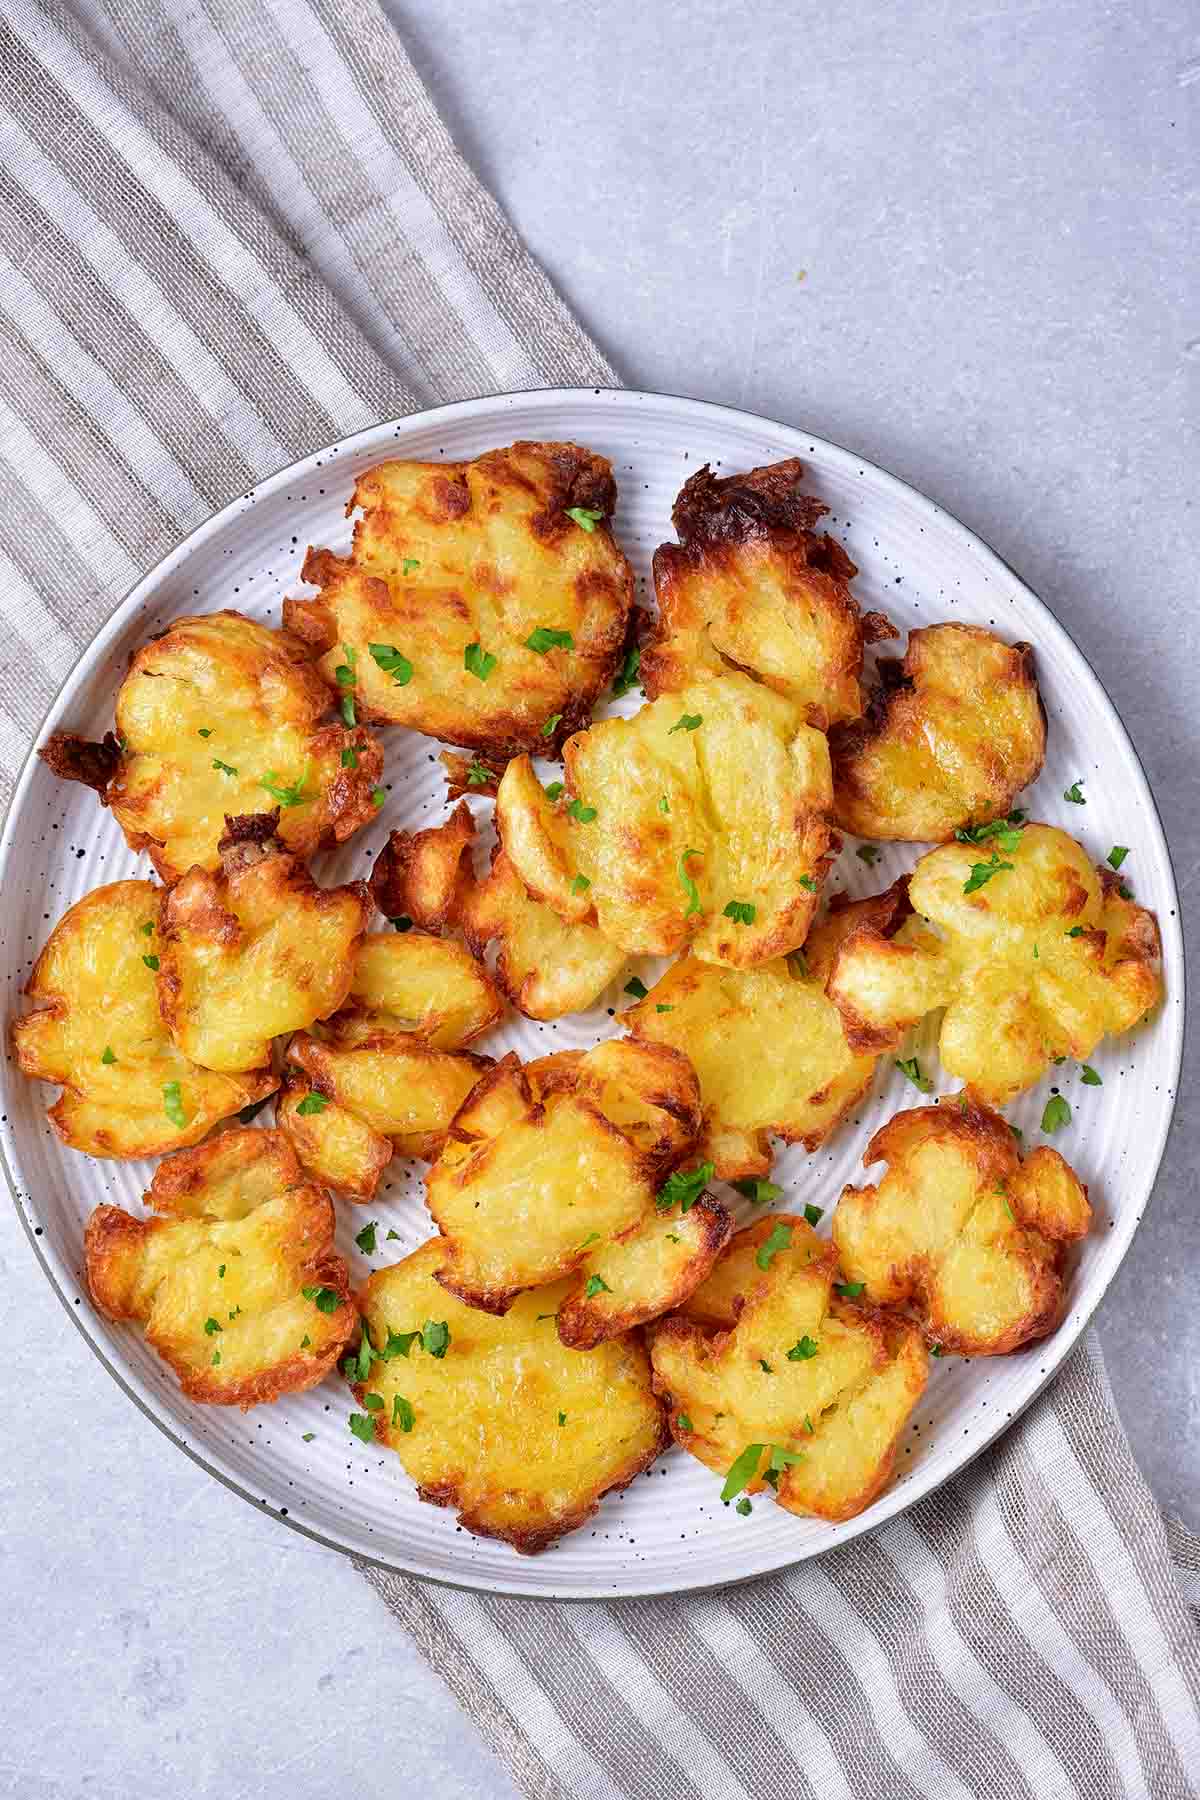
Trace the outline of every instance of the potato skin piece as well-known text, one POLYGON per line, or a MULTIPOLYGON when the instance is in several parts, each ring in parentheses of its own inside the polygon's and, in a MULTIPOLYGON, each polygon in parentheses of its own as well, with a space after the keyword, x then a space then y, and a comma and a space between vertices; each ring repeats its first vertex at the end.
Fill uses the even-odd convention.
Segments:
POLYGON ((383 748, 369 731, 327 722, 334 702, 302 640, 229 610, 179 619, 136 652, 116 698, 117 737, 110 733, 98 746, 67 733, 55 733, 39 753, 57 775, 90 784, 111 809, 132 850, 147 852, 163 882, 173 883, 194 866, 216 870, 225 814, 252 813, 266 801, 264 778, 284 787, 299 786, 305 800, 284 810, 279 832, 287 847, 305 859, 346 839, 378 814, 371 795, 383 772, 383 748), (354 766, 341 759, 352 748, 354 766))
POLYGON ((537 1318, 559 1302, 565 1284, 525 1296, 501 1319, 470 1310, 435 1282, 444 1247, 435 1237, 397 1265, 372 1273, 359 1298, 374 1347, 386 1344, 389 1331, 411 1331, 428 1319, 447 1322, 451 1338, 444 1358, 435 1360, 414 1345, 408 1358, 375 1361, 369 1381, 353 1386, 360 1407, 369 1391, 385 1402, 373 1413, 375 1442, 396 1452, 424 1502, 457 1510, 460 1525, 477 1535, 506 1541, 522 1554, 534 1555, 593 1517, 604 1495, 622 1490, 653 1462, 669 1440, 662 1409, 651 1389, 649 1363, 640 1333, 626 1334, 583 1354, 560 1345, 550 1321, 537 1318), (408 1433, 392 1422, 397 1394, 410 1401, 414 1426, 408 1433))
POLYGON ((269 1068, 243 1074, 220 1074, 199 1067, 174 1046, 159 1011, 155 974, 144 959, 157 953, 164 891, 152 882, 133 880, 104 885, 83 897, 57 922, 37 959, 25 991, 35 1008, 13 1021, 11 1032, 18 1068, 29 1077, 58 1085, 64 1090, 47 1115, 59 1137, 72 1148, 99 1158, 125 1159, 155 1156, 198 1143, 217 1122, 266 1097, 279 1085, 269 1068), (166 1116, 164 1088, 179 1081, 186 1123, 181 1127, 166 1116))
POLYGON ((836 823, 857 835, 882 840, 949 841, 960 827, 1006 817, 1020 791, 1038 777, 1044 761, 1046 727, 1032 648, 1023 642, 1011 646, 983 627, 945 623, 911 631, 904 661, 881 660, 867 718, 835 728, 830 739, 834 770, 836 823))
POLYGON ((139 1322, 151 1347, 175 1370, 186 1396, 198 1402, 248 1408, 313 1387, 324 1378, 356 1331, 358 1319, 346 1264, 333 1249, 334 1215, 328 1195, 303 1181, 298 1164, 279 1133, 245 1129, 231 1132, 162 1162, 143 1201, 157 1216, 140 1220, 109 1204, 94 1209, 84 1232, 88 1289, 97 1308, 111 1319, 139 1322), (304 1285, 333 1289, 340 1303, 330 1313, 303 1299, 304 1285))
POLYGON ((519 442, 464 463, 384 462, 360 476, 347 511, 360 510, 350 559, 310 548, 302 574, 322 590, 316 600, 287 599, 284 622, 317 648, 324 676, 332 684, 344 642, 357 651, 359 716, 401 724, 499 759, 527 750, 555 754, 566 735, 583 724, 620 662, 632 606, 633 574, 610 529, 617 492, 608 460, 572 443, 519 442), (411 661, 411 675, 402 685, 373 662, 368 646, 373 642, 395 648, 411 661), (543 655, 526 644, 539 627, 571 633, 572 647, 553 646, 543 655), (497 660, 484 681, 465 668, 465 650, 474 643, 497 660), (576 508, 602 513, 589 532, 568 516, 576 508), (547 738, 542 728, 558 714, 558 722, 547 738))
POLYGON ((389 919, 404 918, 432 933, 442 933, 451 927, 461 898, 471 878, 471 851, 475 838, 474 822, 469 808, 461 800, 447 822, 416 833, 400 830, 393 831, 373 867, 369 885, 377 908, 389 919))
POLYGON ((500 845, 495 846, 489 877, 468 887, 459 903, 458 920, 471 951, 482 960, 490 943, 497 943, 495 977, 508 998, 526 1017, 550 1021, 588 1008, 625 967, 627 956, 590 923, 567 923, 550 907, 531 897, 500 845))
POLYGON ((657 626, 642 652, 641 675, 649 697, 680 691, 700 676, 730 666, 744 669, 806 708, 809 722, 823 729, 835 720, 857 718, 862 710, 861 676, 864 641, 896 633, 881 614, 862 615, 848 584, 858 570, 836 541, 812 529, 828 508, 800 490, 804 466, 795 458, 719 479, 707 465, 689 479, 677 498, 672 516, 680 542, 659 547, 652 564, 660 614, 657 626))
MULTIPOLYGON (((839 1522, 861 1513, 888 1484, 900 1437, 927 1381, 928 1359, 918 1331, 882 1312, 834 1297, 837 1255, 800 1217, 769 1214, 735 1236, 710 1277, 691 1299, 686 1312, 659 1321, 648 1329, 656 1391, 669 1398, 668 1419, 674 1440, 723 1477, 748 1444, 779 1446, 801 1459, 780 1472, 774 1499, 787 1510, 839 1522), (781 1249, 772 1246, 765 1270, 757 1261, 768 1241, 781 1227, 791 1234, 781 1249), (806 1338, 816 1347, 810 1357, 790 1357, 806 1338)), ((766 1450, 745 1491, 751 1495, 766 1487, 766 1450)))
POLYGON ((850 1281, 865 1281, 869 1301, 906 1309, 920 1325, 928 1342, 949 1351, 973 1355, 1003 1355, 1053 1331, 1062 1313, 1065 1245, 1086 1235, 1092 1220, 1085 1187, 1058 1153, 1044 1144, 1022 1160, 1008 1122, 966 1094, 958 1100, 899 1113, 875 1133, 864 1154, 864 1166, 885 1161, 889 1171, 875 1187, 845 1188, 833 1220, 833 1240, 850 1281))

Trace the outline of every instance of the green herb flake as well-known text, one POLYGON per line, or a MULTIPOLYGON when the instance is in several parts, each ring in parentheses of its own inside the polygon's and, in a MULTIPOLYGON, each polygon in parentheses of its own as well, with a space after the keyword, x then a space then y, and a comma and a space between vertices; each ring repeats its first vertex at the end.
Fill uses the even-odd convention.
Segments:
POLYGON ((567 1417, 565 1412, 560 1410, 557 1415, 557 1421, 560 1428, 565 1425, 567 1417))
POLYGON ((668 735, 672 735, 679 731, 693 732, 702 724, 703 714, 690 715, 683 713, 673 726, 669 728, 668 735))
POLYGON ((319 1311, 328 1315, 338 1310, 342 1304, 342 1299, 335 1289, 321 1285, 302 1286, 301 1293, 304 1298, 313 1302, 319 1311))
POLYGON ((768 1180, 757 1178, 733 1181, 734 1189, 756 1205, 773 1203, 782 1197, 784 1191, 782 1187, 768 1180))
POLYGON ((873 867, 882 854, 878 848, 871 844, 863 844, 857 847, 856 854, 868 867, 873 867))
POLYGON ((824 1209, 812 1203, 807 1203, 804 1208, 804 1216, 807 1223, 814 1227, 819 1223, 823 1216, 824 1209))
POLYGON ((627 651, 621 669, 613 682, 612 693, 614 698, 620 698, 629 692, 638 684, 640 677, 640 648, 635 646, 627 651))
POLYGON ((917 1057, 907 1059, 894 1059, 895 1065, 906 1078, 921 1092, 928 1093, 932 1091, 932 1080, 922 1075, 917 1057))
POLYGON ((805 1429, 810 1435, 814 1435, 814 1427, 810 1416, 806 1414, 803 1421, 805 1429))
POLYGON ((300 1343, 300 1348, 302 1349, 310 1347, 311 1343, 311 1337, 307 1334, 305 1334, 300 1343))
POLYGON ((482 682, 487 680, 496 665, 497 658, 483 649, 477 641, 465 647, 464 656, 464 668, 482 682))
POLYGON ((676 1170, 667 1179, 656 1195, 656 1207, 661 1211, 668 1211, 678 1202, 682 1216, 686 1214, 699 1198, 707 1183, 714 1176, 715 1166, 711 1161, 707 1161, 690 1170, 676 1170))
POLYGON ((656 1003, 655 1008, 656 1013, 660 1014, 667 1013, 674 1010, 674 1005, 669 1003, 656 1003))
POLYGON ((319 1115, 329 1104, 328 1097, 315 1091, 309 1091, 298 1104, 296 1110, 298 1115, 303 1116, 319 1115))
POLYGON ((564 715, 560 712, 552 715, 547 719, 541 730, 542 737, 548 739, 552 737, 557 727, 561 722, 564 715))
POLYGON ((1071 1121, 1071 1109, 1065 1098, 1053 1092, 1046 1102, 1041 1121, 1041 1131, 1052 1135, 1071 1121))
POLYGON ((589 879, 581 874, 577 874, 574 878, 571 885, 571 892, 574 894, 581 894, 585 892, 589 889, 591 884, 589 879))
POLYGON ((356 686, 356 679, 355 666, 357 662, 357 652, 349 646, 343 643, 342 647, 346 662, 336 667, 334 671, 335 679, 339 687, 350 688, 356 686))
POLYGON ((165 1084, 162 1089, 163 1109, 168 1120, 178 1128, 183 1129, 188 1123, 188 1115, 183 1104, 180 1081, 176 1080, 165 1084))
POLYGON ((197 734, 206 739, 212 735, 212 731, 211 728, 199 728, 197 734))
POLYGON ((438 1360, 444 1359, 451 1340, 451 1336, 447 1321, 436 1322, 427 1319, 421 1329, 421 1340, 424 1351, 438 1360))
POLYGON ((153 954, 144 954, 142 960, 145 966, 153 972, 157 972, 160 967, 160 960, 158 956, 153 954))
POLYGON ((205 1320, 203 1329, 206 1335, 212 1336, 223 1329, 215 1317, 210 1316, 205 1320))
POLYGON ((219 1366, 221 1362, 221 1352, 218 1350, 213 1353, 211 1360, 212 1366, 219 1366))
POLYGON ((558 648, 569 650, 574 648, 573 634, 568 630, 545 627, 537 627, 525 641, 525 647, 540 655, 546 655, 551 649, 558 648))
POLYGON ((685 918, 702 911, 697 885, 689 874, 686 866, 689 858, 703 854, 698 850, 689 848, 684 851, 679 860, 678 867, 679 880, 690 902, 685 912, 685 918))
POLYGON ((670 805, 667 795, 663 794, 659 799, 658 804, 658 810, 664 815, 670 815, 670 805))
POLYGON ((819 1353, 819 1343, 810 1336, 805 1333, 787 1353, 787 1359, 791 1361, 805 1361, 813 1358, 819 1353))
POLYGON ((735 1498, 755 1476, 766 1446, 760 1443, 747 1445, 732 1464, 727 1474, 720 1496, 721 1500, 727 1503, 735 1498))
POLYGON ((564 790, 564 783, 560 780, 556 780, 546 785, 545 791, 548 799, 552 802, 557 802, 564 790))
POLYGON ((390 1227, 386 1234, 386 1241, 400 1241, 400 1234, 390 1227))
POLYGON ((363 1404, 371 1412, 383 1411, 384 1403, 382 1396, 373 1392, 368 1392, 363 1394, 363 1404))
POLYGON ((375 1423, 369 1413, 351 1413, 348 1418, 348 1423, 351 1433, 364 1444, 371 1444, 375 1438, 375 1423))
POLYGON ((413 666, 410 660, 393 645, 378 643, 372 643, 367 646, 373 660, 382 673, 392 676, 395 685, 403 687, 410 683, 413 673, 413 666))
POLYGON ((724 907, 722 916, 740 924, 753 925, 756 915, 756 906, 752 903, 732 900, 724 907))
POLYGON ((582 824, 591 823, 597 816, 597 808, 583 804, 579 799, 575 797, 569 804, 566 810, 569 816, 582 824))
POLYGON ((141 934, 148 937, 152 935, 155 929, 155 925, 153 921, 148 921, 139 927, 141 934))
POLYGON ((236 766, 229 765, 219 759, 213 759, 211 766, 213 769, 221 772, 229 777, 237 777, 238 771, 236 766))
POLYGON ((1113 847, 1108 854, 1107 861, 1114 870, 1120 869, 1130 852, 1129 847, 1117 845, 1113 847))
POLYGON ((736 1502, 735 1510, 740 1516, 747 1517, 752 1515, 753 1509, 751 1501, 747 1497, 743 1497, 736 1502))
POLYGON ((411 1404, 403 1395, 395 1394, 393 1402, 391 1424, 403 1433, 411 1433, 415 1422, 415 1413, 411 1404))
POLYGON ((675 1423, 678 1430, 691 1433, 694 1428, 690 1416, 684 1413, 678 1413, 675 1423))
POLYGON ((860 1281, 853 1283, 834 1283, 834 1291, 844 1298, 853 1299, 861 1295, 865 1287, 865 1282, 860 1281))
POLYGON ((403 576, 407 576, 422 566, 419 559, 406 557, 402 559, 401 567, 403 576))
POLYGON ((789 976, 794 980, 807 980, 810 974, 805 953, 801 948, 788 953, 786 960, 789 976))
POLYGON ((224 1264, 219 1265, 217 1271, 218 1279, 224 1279, 226 1272, 227 1265, 223 1263, 224 1264))
POLYGON ((1102 1078, 1095 1068, 1085 1063, 1081 1070, 1081 1080, 1084 1085, 1097 1087, 1103 1085, 1102 1078))
POLYGON ((304 772, 294 784, 284 784, 280 775, 274 769, 269 769, 264 776, 260 778, 257 785, 263 788, 285 809, 296 807, 315 797, 305 792, 305 784, 309 776, 310 770, 307 764, 304 772))
POLYGON ((573 520, 575 524, 588 533, 594 532, 597 525, 606 517, 601 509, 575 507, 566 509, 566 516, 573 520))
POLYGON ((116 1064, 118 1059, 116 1057, 111 1047, 106 1045, 100 1059, 103 1065, 110 1066, 116 1064))
POLYGON ((798 877, 799 885, 807 891, 813 894, 816 890, 817 884, 815 878, 807 874, 798 877))
POLYGON ((584 1292, 586 1298, 591 1298, 602 1292, 613 1292, 608 1284, 597 1274, 593 1274, 587 1281, 584 1292))
POLYGON ((796 1465, 804 1460, 804 1454, 800 1452, 793 1452, 780 1445, 772 1445, 769 1466, 771 1472, 778 1474, 784 1471, 787 1467, 796 1465))
POLYGON ((302 1434, 302 1442, 309 1443, 314 1441, 316 1436, 315 1432, 310 1431, 302 1434))
POLYGON ((624 992, 636 999, 640 1000, 647 997, 649 991, 639 977, 635 976, 625 986, 624 992))
POLYGON ((777 1223, 763 1243, 758 1247, 755 1260, 759 1269, 767 1271, 776 1253, 790 1246, 793 1234, 793 1227, 777 1223))
POLYGON ((340 754, 340 763, 343 768, 356 769, 358 765, 358 751, 363 747, 358 745, 344 747, 340 754))
POLYGON ((1075 925, 1067 930, 1065 935, 1071 938, 1078 938, 1084 935, 1085 929, 1082 925, 1075 925))
POLYGON ((1000 850, 1010 854, 1019 847, 1024 816, 1023 812, 1013 811, 1006 819, 994 820, 985 824, 960 828, 955 831, 955 838, 960 842, 978 845, 995 840, 1000 850))
POLYGON ((365 1254, 371 1255, 376 1251, 377 1231, 377 1221, 371 1221, 357 1233, 354 1240, 359 1249, 365 1254))
POLYGON ((376 808, 381 808, 385 802, 386 798, 386 791, 384 787, 380 786, 376 786, 371 791, 370 797, 372 802, 376 808))
POLYGON ((351 729, 356 728, 358 724, 353 696, 349 691, 344 691, 341 697, 339 707, 340 715, 346 727, 351 729))
POLYGON ((1068 802, 1078 805, 1086 805, 1086 801, 1080 790, 1083 782, 1083 777, 1070 785, 1064 792, 1063 798, 1068 802))
POLYGON ((1010 871, 1015 867, 1011 862, 1003 861, 994 850, 987 863, 979 862, 971 865, 969 880, 962 886, 964 895, 974 892, 981 888, 997 874, 1003 871, 1010 871))
POLYGON ((759 1358, 759 1366, 762 1371, 768 1374, 773 1374, 773 1367, 763 1358, 759 1358))
POLYGON ((469 765, 466 774, 467 785, 480 787, 489 785, 493 779, 493 771, 474 758, 469 765))

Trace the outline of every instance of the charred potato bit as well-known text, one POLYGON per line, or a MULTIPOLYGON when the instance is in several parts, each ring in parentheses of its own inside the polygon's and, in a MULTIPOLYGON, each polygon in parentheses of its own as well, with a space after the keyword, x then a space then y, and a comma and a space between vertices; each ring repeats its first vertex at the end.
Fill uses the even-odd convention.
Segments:
POLYGON ((1006 817, 1018 793, 1041 773, 1045 748, 1045 719, 1035 674, 1033 650, 1026 644, 1008 645, 985 628, 942 623, 911 632, 903 664, 891 659, 878 663, 879 686, 866 719, 837 728, 831 735, 837 824, 859 836, 884 840, 947 841, 960 827, 1006 817))
POLYGON ((248 1407, 311 1388, 323 1379, 358 1328, 346 1264, 333 1250, 334 1214, 328 1195, 305 1181, 291 1151, 276 1131, 236 1130, 161 1163, 143 1200, 158 1217, 140 1220, 107 1204, 93 1211, 85 1231, 86 1278, 95 1305, 110 1318, 142 1324, 147 1341, 177 1374, 190 1400, 248 1407))
POLYGON ((510 1055, 479 1083, 455 1119, 444 1150, 427 1178, 427 1203, 447 1245, 438 1280, 472 1307, 505 1313, 521 1291, 573 1277, 557 1315, 563 1342, 588 1348, 676 1305, 703 1279, 729 1233, 728 1216, 702 1191, 707 1170, 698 1169, 678 1204, 665 1178, 693 1147, 700 1122, 697 1082, 686 1058, 673 1049, 623 1040, 604 1043, 584 1054, 567 1053, 524 1068, 510 1055))
POLYGON ((625 966, 627 958, 593 924, 565 922, 551 907, 531 897, 502 849, 496 850, 488 879, 469 888, 459 908, 459 924, 473 952, 482 959, 490 943, 497 943, 495 975, 504 993, 526 1017, 548 1021, 588 1009, 625 966))
POLYGON ((529 892, 571 923, 594 923, 609 940, 631 954, 675 954, 689 945, 702 960, 749 968, 799 947, 807 934, 824 876, 836 845, 826 817, 832 790, 826 738, 805 723, 795 703, 736 673, 699 682, 649 705, 631 719, 607 719, 570 739, 564 749, 567 791, 552 804, 525 757, 511 761, 499 789, 496 818, 506 853, 529 892))
POLYGON ((1064 1245, 1087 1234, 1091 1220, 1086 1190, 1057 1151, 1041 1145, 1022 1161, 1010 1126, 997 1114, 966 1100, 962 1106, 947 1102, 898 1114, 873 1137, 864 1156, 864 1166, 886 1161, 889 1169, 877 1187, 845 1188, 833 1220, 833 1239, 849 1282, 865 1282, 865 1298, 877 1304, 910 1308, 929 1340, 946 1350, 981 1356, 1007 1353, 1055 1328, 1062 1308, 1064 1245))
POLYGON ((347 644, 357 653, 355 697, 362 717, 400 723, 499 760, 522 751, 555 752, 564 737, 584 723, 620 663, 632 604, 634 577, 609 528, 617 493, 608 461, 575 444, 525 442, 459 464, 389 461, 360 477, 348 510, 360 509, 351 557, 343 560, 327 550, 309 550, 302 575, 321 589, 317 599, 285 602, 284 622, 318 649, 325 678, 333 684, 347 644))
POLYGON ((376 861, 370 879, 371 892, 380 911, 392 921, 406 919, 430 932, 442 932, 451 926, 461 896, 471 877, 470 851, 476 834, 470 809, 462 801, 444 824, 415 833, 393 831, 376 861))
POLYGON ((862 616, 847 583, 857 570, 836 541, 811 529, 828 508, 799 490, 804 467, 793 459, 719 480, 707 466, 691 477, 678 496, 672 517, 680 542, 657 549, 653 569, 660 614, 655 636, 642 649, 640 673, 649 697, 682 692, 697 680, 731 667, 746 670, 805 710, 811 723, 823 727, 836 720, 857 718, 862 710, 861 675, 864 640, 896 634, 881 614, 862 616))
POLYGON ((173 883, 194 866, 216 871, 225 816, 259 812, 272 798, 281 801, 279 836, 302 859, 343 840, 378 815, 372 795, 382 775, 383 751, 371 732, 328 723, 332 697, 313 664, 311 650, 298 637, 253 622, 233 611, 181 619, 137 652, 116 699, 118 734, 97 745, 57 732, 39 753, 56 774, 92 785, 111 809, 132 849, 147 851, 162 880, 173 883))
POLYGON ((655 1390, 668 1398, 668 1417, 675 1440, 727 1481, 722 1498, 760 1491, 769 1481, 779 1504, 791 1512, 839 1522, 861 1513, 885 1487, 893 1470, 899 1438, 926 1384, 929 1363, 919 1332, 910 1325, 836 1297, 837 1253, 800 1218, 775 1214, 737 1234, 710 1280, 692 1299, 695 1315, 662 1320, 650 1331, 655 1390))
POLYGON ((869 924, 885 939, 897 929, 909 911, 902 882, 886 893, 862 901, 837 905, 810 933, 803 952, 748 970, 732 970, 685 957, 670 967, 646 997, 623 1014, 623 1023, 640 1040, 673 1044, 688 1054, 699 1077, 705 1124, 697 1155, 714 1164, 716 1176, 728 1180, 767 1176, 772 1165, 771 1135, 814 1151, 867 1089, 877 1060, 872 1052, 855 1053, 846 1042, 839 1013, 825 994, 825 983, 840 944, 858 927, 869 924))
POLYGON ((197 1143, 215 1123, 268 1096, 278 1085, 269 1069, 243 1075, 218 1074, 197 1066, 172 1042, 158 1006, 155 969, 159 962, 161 889, 147 881, 124 881, 96 889, 74 905, 57 924, 36 962, 25 992, 37 1008, 14 1022, 12 1034, 19 1068, 29 1077, 61 1085, 64 1091, 48 1115, 60 1138, 73 1148, 103 1158, 147 1158, 197 1143))
POLYGON ((649 1361, 638 1334, 615 1337, 583 1355, 560 1344, 549 1318, 567 1291, 567 1283, 520 1298, 502 1318, 469 1309, 435 1281, 445 1246, 436 1238, 396 1265, 371 1275, 360 1301, 373 1357, 369 1376, 354 1387, 373 1441, 395 1451, 425 1502, 457 1509, 461 1526, 478 1535, 502 1539, 529 1555, 587 1522, 605 1494, 625 1487, 653 1461, 668 1440, 661 1410, 651 1391, 649 1361), (426 1321, 447 1328, 440 1356, 426 1351, 422 1328, 426 1321), (395 1345, 412 1333, 407 1354, 395 1345))
POLYGON ((907 1028, 938 1007, 947 1007, 939 1035, 942 1066, 990 1104, 1002 1105, 1038 1080, 1054 1058, 1087 1059, 1105 1034, 1129 1030, 1161 997, 1158 930, 1154 915, 1122 896, 1112 871, 1095 869, 1081 846, 1057 828, 1035 824, 1001 829, 981 842, 950 844, 932 851, 918 862, 908 883, 911 905, 939 934, 912 921, 889 943, 869 924, 852 933, 839 950, 826 990, 841 1014, 848 1041, 856 1051, 898 1047, 907 1028))
POLYGON ((361 882, 333 889, 318 889, 302 863, 270 835, 278 814, 233 821, 221 844, 224 869, 218 876, 196 867, 170 891, 163 907, 159 999, 163 1016, 179 1049, 204 1067, 229 1072, 258 1069, 269 1062, 272 1037, 303 1029, 339 1008, 350 987, 357 951, 371 914, 370 898, 361 882))

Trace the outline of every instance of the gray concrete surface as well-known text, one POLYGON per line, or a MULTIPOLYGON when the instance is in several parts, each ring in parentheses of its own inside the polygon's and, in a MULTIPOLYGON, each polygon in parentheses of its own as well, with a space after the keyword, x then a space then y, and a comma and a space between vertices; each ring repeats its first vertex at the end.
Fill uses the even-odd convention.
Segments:
MULTIPOLYGON (((630 383, 722 399, 807 425, 889 466, 967 520, 1044 595, 1088 652, 1138 743, 1163 812, 1186 905, 1193 902, 1200 859, 1194 600, 1195 377, 1200 365, 1189 177, 1195 166, 1200 33, 1181 0, 1130 7, 1061 0, 1053 6, 923 0, 842 8, 764 0, 744 9, 702 0, 535 6, 524 0, 387 0, 461 146, 630 383)), ((349 1783, 363 1800, 512 1794, 473 1731, 348 1563, 263 1521, 181 1457, 140 1418, 62 1321, 7 1216, 0 1223, 5 1314, 5 1670, 0 1792, 46 1800, 187 1794, 191 1800, 313 1800, 349 1783)), ((1110 1372, 1135 1449, 1160 1501, 1200 1527, 1200 1313, 1194 1304, 1198 1127, 1188 1082, 1155 1202, 1100 1318, 1110 1372)))

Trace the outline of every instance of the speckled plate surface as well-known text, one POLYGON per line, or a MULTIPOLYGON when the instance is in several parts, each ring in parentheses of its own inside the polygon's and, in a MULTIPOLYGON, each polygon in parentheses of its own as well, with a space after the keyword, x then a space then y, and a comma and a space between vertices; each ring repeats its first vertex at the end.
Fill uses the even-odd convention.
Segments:
MULTIPOLYGON (((455 404, 372 429, 271 477, 200 528, 133 590, 83 657, 52 708, 41 735, 60 725, 98 735, 111 724, 113 697, 131 652, 176 615, 231 606, 276 625, 308 544, 346 546, 345 501, 359 472, 387 455, 460 459, 518 438, 575 439, 612 458, 621 494, 614 526, 647 595, 652 549, 670 536, 670 506, 684 479, 707 460, 726 472, 798 454, 831 514, 830 527, 862 570, 854 587, 864 607, 886 610, 901 629, 952 617, 1034 644, 1050 730, 1045 772, 1023 801, 1034 817, 1069 828, 1100 861, 1115 841, 1132 848, 1123 872, 1162 925, 1167 1001, 1144 1028, 1096 1052, 1103 1088, 1082 1088, 1073 1064, 1054 1072, 1074 1117, 1054 1141, 1090 1187, 1097 1225, 1072 1266, 1068 1315, 1053 1338, 1007 1359, 936 1361, 889 1490, 861 1517, 840 1528, 794 1518, 763 1499, 747 1519, 719 1503, 717 1479, 676 1450, 557 1547, 533 1559, 459 1530, 451 1513, 420 1504, 394 1456, 353 1440, 345 1425, 351 1402, 338 1377, 309 1394, 247 1413, 191 1405, 134 1328, 109 1324, 91 1309, 82 1285, 82 1230, 89 1211, 104 1200, 138 1211, 153 1165, 94 1161, 61 1146, 43 1116, 53 1091, 22 1080, 6 1060, 0 1145, 19 1211, 44 1270, 105 1366, 156 1424, 213 1474, 290 1525, 348 1552, 447 1583, 547 1597, 593 1598, 677 1591, 739 1581, 817 1554, 897 1513, 954 1475, 1028 1404, 1066 1356, 1120 1265, 1148 1200, 1170 1123, 1182 1044, 1183 962, 1174 878, 1158 815, 1135 751, 1092 669, 1043 604, 968 530, 892 476, 807 433, 692 399, 591 389, 535 392, 455 404), (1064 787, 1083 777, 1086 809, 1064 803, 1064 787)), ((149 872, 87 790, 60 783, 33 757, 20 777, 0 844, 5 1018, 17 1012, 32 958, 65 908, 100 883, 149 872)), ((326 883, 365 873, 390 828, 435 823, 447 813, 436 744, 395 728, 385 732, 387 800, 377 826, 315 865, 326 883)), ((818 1154, 781 1148, 774 1173, 790 1209, 809 1201, 831 1209, 845 1181, 861 1178, 860 1155, 871 1130, 920 1098, 887 1060, 866 1099, 818 1154)), ((430 1235, 417 1166, 394 1163, 374 1205, 339 1204, 339 1245, 360 1278, 430 1235), (379 1220, 377 1254, 364 1258, 352 1240, 367 1218, 379 1220)), ((513 1016, 480 1047, 534 1056, 615 1033, 624 1001, 618 983, 591 1014, 544 1026, 513 1016)), ((832 891, 875 892, 913 864, 917 849, 891 845, 869 871, 849 843, 831 878, 832 891)), ((1006 1110, 1033 1143, 1050 1082, 1006 1110)))

